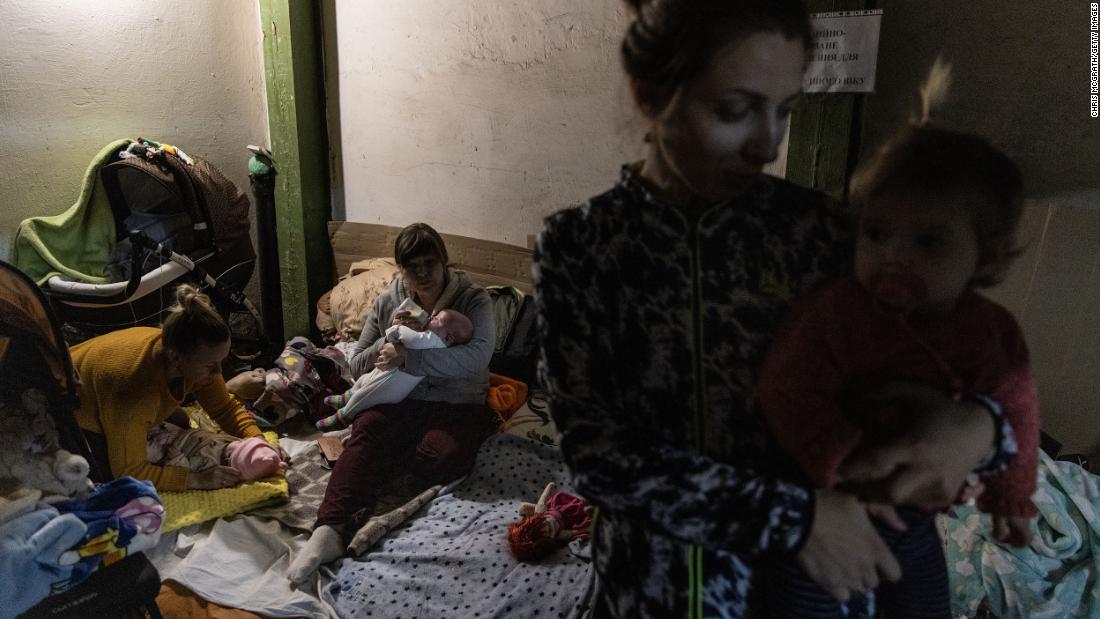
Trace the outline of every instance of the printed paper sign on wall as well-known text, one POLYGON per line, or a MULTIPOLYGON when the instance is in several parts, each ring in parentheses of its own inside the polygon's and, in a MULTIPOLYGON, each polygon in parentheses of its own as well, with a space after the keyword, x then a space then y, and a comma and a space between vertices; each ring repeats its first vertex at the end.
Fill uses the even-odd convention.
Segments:
POLYGON ((875 78, 881 21, 883 10, 873 10, 835 12, 811 14, 811 22, 815 40, 813 52, 803 83, 803 90, 808 93, 815 92, 874 92, 875 78))

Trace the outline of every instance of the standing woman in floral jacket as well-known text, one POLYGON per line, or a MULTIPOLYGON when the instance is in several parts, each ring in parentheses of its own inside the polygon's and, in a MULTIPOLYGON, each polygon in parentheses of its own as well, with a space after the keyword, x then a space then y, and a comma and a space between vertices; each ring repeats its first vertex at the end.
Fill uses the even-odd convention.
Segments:
MULTIPOLYGON (((760 420, 753 394, 757 371, 792 297, 851 267, 848 232, 820 194, 762 174, 762 166, 774 159, 791 110, 800 96, 802 75, 812 42, 808 16, 799 0, 627 0, 634 17, 622 45, 622 58, 637 106, 649 126, 645 161, 624 166, 618 184, 586 204, 548 217, 536 248, 535 270, 542 352, 541 377, 549 392, 552 414, 562 433, 561 449, 580 493, 598 507, 593 546, 597 584, 596 615, 624 617, 743 616, 750 607, 753 569, 766 556, 793 557, 805 572, 840 600, 898 576, 898 567, 855 496, 834 490, 813 490, 791 475, 760 420)), ((882 395, 913 410, 912 431, 890 444, 871 447, 849 464, 848 476, 872 496, 887 503, 936 504, 951 498, 972 468, 1001 466, 1015 454, 1011 434, 994 403, 953 402, 945 395, 902 384, 882 395)))

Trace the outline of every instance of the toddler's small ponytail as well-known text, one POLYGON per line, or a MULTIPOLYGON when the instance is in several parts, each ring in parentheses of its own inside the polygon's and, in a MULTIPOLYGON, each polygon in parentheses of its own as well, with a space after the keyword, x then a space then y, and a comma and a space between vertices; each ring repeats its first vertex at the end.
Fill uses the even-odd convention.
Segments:
POLYGON ((952 80, 951 64, 943 62, 942 56, 938 56, 933 65, 926 80, 919 88, 921 108, 919 117, 915 119, 914 124, 918 126, 927 126, 940 115, 944 106, 952 80))
POLYGON ((938 123, 951 81, 951 65, 937 57, 926 80, 920 87, 920 112, 875 153, 860 163, 853 175, 848 198, 854 214, 858 215, 867 204, 877 197, 885 195, 906 195, 939 200, 953 199, 962 208, 968 208, 979 241, 980 267, 972 282, 975 287, 990 287, 1002 282, 1012 261, 1023 251, 1015 238, 1023 210, 1024 187, 1021 171, 1007 155, 984 138, 972 133, 949 129, 938 123))

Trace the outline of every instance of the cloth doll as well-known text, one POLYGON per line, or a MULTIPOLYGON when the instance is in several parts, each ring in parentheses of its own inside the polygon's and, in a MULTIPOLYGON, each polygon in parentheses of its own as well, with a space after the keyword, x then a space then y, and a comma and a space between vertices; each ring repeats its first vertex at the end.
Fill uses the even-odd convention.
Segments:
POLYGON ((556 549, 578 539, 588 539, 591 523, 590 508, 583 499, 567 493, 553 491, 555 484, 551 481, 545 488, 537 503, 521 503, 519 513, 524 517, 510 526, 508 536, 508 544, 513 555, 522 562, 534 562, 552 554, 556 549))
POLYGON ((266 387, 266 383, 265 376, 267 371, 261 368, 257 368, 239 373, 225 382, 227 391, 239 399, 242 403, 252 403, 263 395, 266 387))

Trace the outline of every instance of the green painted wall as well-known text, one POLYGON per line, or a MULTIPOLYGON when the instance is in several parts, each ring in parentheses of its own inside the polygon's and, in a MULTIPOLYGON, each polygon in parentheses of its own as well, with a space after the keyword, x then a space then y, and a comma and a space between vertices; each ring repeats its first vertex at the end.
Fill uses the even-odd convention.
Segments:
MULTIPOLYGON (((795 183, 823 191, 839 199, 845 197, 847 181, 859 152, 860 121, 863 94, 839 93, 808 93, 804 103, 791 117, 789 148, 787 158, 786 178, 795 183)), ((874 3, 867 0, 809 0, 806 7, 813 13, 874 8, 874 3)))
POLYGON ((325 225, 329 218, 330 204, 327 166, 328 154, 325 128, 320 24, 317 4, 308 0, 260 0, 261 20, 264 38, 264 60, 267 89, 271 146, 277 171, 275 198, 285 338, 312 333, 316 301, 332 284, 331 254, 325 225))

